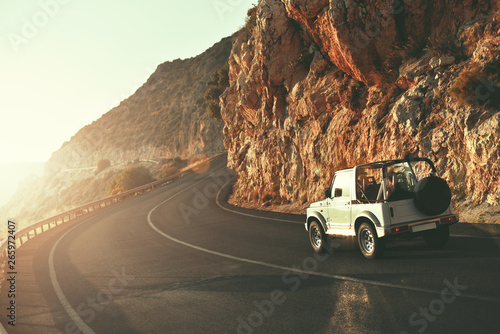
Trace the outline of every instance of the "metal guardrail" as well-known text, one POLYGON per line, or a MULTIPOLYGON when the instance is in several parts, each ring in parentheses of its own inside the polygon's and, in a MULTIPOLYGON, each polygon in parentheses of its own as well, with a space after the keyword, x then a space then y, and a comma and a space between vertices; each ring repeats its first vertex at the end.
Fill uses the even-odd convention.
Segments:
MULTIPOLYGON (((86 204, 32 224, 15 232, 16 249, 20 247, 25 243, 39 235, 49 230, 87 214, 100 210, 120 201, 143 194, 164 186, 183 177, 194 173, 193 168, 196 168, 196 165, 189 169, 166 178, 125 192, 112 196, 90 203, 86 204)), ((8 259, 8 242, 9 236, 0 242, 0 276, 3 276, 6 259, 8 259)), ((214 161, 226 155, 223 153, 211 157, 208 162, 214 161)))

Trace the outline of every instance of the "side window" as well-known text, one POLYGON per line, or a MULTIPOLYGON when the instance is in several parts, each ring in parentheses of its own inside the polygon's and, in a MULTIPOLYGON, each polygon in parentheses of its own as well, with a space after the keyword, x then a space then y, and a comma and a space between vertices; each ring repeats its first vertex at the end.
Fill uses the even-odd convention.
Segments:
POLYGON ((361 167, 356 169, 357 173, 356 180, 356 194, 358 202, 369 203, 376 202, 380 193, 381 196, 380 190, 382 182, 382 171, 381 166, 368 166, 366 167, 361 167))
POLYGON ((336 175, 334 181, 333 180, 332 193, 332 197, 335 198, 339 197, 350 198, 351 173, 350 172, 346 172, 344 173, 340 173, 336 175))

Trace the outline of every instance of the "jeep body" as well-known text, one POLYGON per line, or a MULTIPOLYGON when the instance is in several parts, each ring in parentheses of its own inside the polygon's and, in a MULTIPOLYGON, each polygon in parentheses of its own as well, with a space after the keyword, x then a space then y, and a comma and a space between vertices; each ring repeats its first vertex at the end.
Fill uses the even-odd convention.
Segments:
POLYGON ((318 252, 324 251, 328 245, 329 237, 353 236, 358 238, 358 242, 363 255, 368 258, 381 257, 386 242, 394 238, 422 236, 431 247, 441 247, 447 242, 449 235, 448 225, 458 222, 459 216, 453 212, 451 205, 451 191, 444 180, 437 177, 434 164, 426 158, 412 158, 414 159, 382 161, 337 171, 334 175, 331 185, 325 192, 326 199, 312 204, 307 210, 307 219, 305 227, 309 234, 312 247, 318 252))

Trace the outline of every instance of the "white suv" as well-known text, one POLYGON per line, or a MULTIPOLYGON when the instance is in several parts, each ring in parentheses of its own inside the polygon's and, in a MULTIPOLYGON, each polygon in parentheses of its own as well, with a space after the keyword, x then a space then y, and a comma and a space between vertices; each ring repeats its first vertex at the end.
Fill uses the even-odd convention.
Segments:
POLYGON ((362 253, 368 259, 379 257, 383 254, 386 242, 395 238, 411 238, 421 235, 430 247, 437 248, 445 245, 449 237, 449 225, 457 223, 460 217, 451 210, 451 192, 447 182, 436 176, 436 168, 430 160, 425 158, 408 158, 403 160, 393 160, 372 163, 338 171, 334 175, 331 186, 325 190, 326 199, 312 204, 307 210, 307 220, 305 225, 313 249, 317 252, 323 252, 329 247, 330 237, 356 236, 362 253))

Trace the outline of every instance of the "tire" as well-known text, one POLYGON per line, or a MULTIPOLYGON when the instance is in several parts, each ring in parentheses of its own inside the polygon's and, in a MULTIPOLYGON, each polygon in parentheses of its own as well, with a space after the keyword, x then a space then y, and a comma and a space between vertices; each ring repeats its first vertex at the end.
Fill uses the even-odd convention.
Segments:
POLYGON ((316 221, 312 221, 309 227, 309 239, 312 247, 316 253, 322 253, 326 252, 326 251, 329 246, 329 239, 327 235, 325 233, 321 225, 316 221))
POLYGON ((437 228, 429 231, 426 231, 423 236, 426 243, 429 248, 433 249, 437 249, 441 248, 446 245, 449 239, 449 226, 441 226, 437 228))
POLYGON ((440 178, 433 176, 420 180, 415 187, 414 202, 419 211, 427 215, 431 215, 432 216, 441 214, 448 209, 451 202, 451 191, 446 181, 440 178))
POLYGON ((378 238, 376 231, 372 224, 366 222, 362 223, 358 230, 358 235, 357 233, 359 247, 364 257, 368 259, 372 259, 379 258, 383 255, 385 248, 385 240, 378 238))

